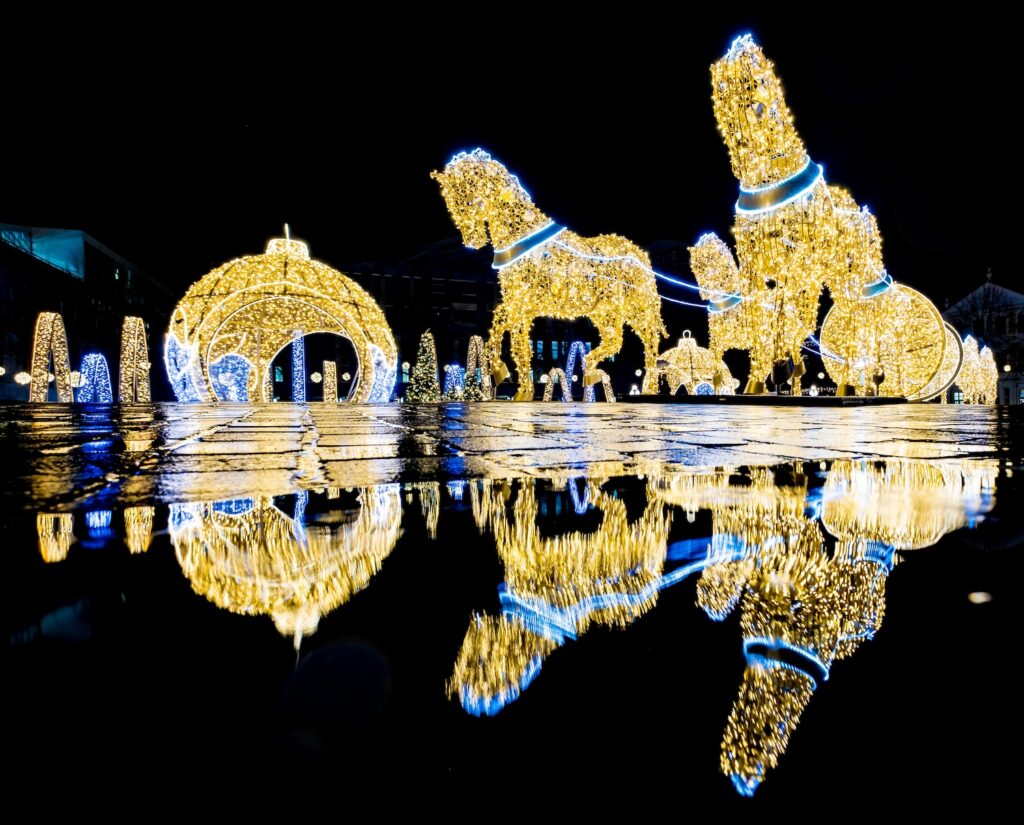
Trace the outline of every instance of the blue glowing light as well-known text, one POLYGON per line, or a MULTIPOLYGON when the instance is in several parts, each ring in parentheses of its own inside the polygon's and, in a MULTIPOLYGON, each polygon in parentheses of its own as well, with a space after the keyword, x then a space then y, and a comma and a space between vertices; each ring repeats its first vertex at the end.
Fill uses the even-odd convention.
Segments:
POLYGON ((704 396, 710 396, 715 394, 713 385, 709 382, 700 382, 695 388, 695 395, 704 396))
POLYGON ((449 397, 453 397, 453 394, 457 392, 462 393, 465 388, 465 371, 457 362, 444 367, 445 379, 443 393, 449 397))
POLYGON ((803 675, 810 680, 812 690, 817 688, 818 680, 827 681, 830 667, 818 656, 806 648, 795 645, 779 638, 759 637, 746 637, 743 641, 743 651, 748 665, 766 669, 777 668, 784 668, 803 675))
POLYGON ((573 477, 568 479, 567 484, 576 514, 581 514, 586 513, 589 508, 590 503, 589 496, 589 488, 584 477, 573 477), (577 483, 582 480, 583 488, 582 498, 579 493, 577 483))
POLYGON ((748 189, 740 186, 740 196, 736 203, 735 212, 745 215, 763 214, 777 209, 804 197, 818 184, 824 182, 823 166, 814 163, 808 158, 807 162, 800 170, 784 180, 758 188, 748 189))
POLYGON ((85 516, 87 526, 90 531, 106 529, 110 527, 112 520, 112 511, 108 510, 88 511, 85 516))
POLYGON ((247 359, 240 355, 232 353, 224 356, 209 366, 211 384, 215 394, 219 400, 227 402, 240 402, 244 403, 249 401, 248 388, 248 383, 251 365, 247 359))
POLYGON ((105 356, 100 353, 89 353, 84 356, 80 371, 81 381, 76 400, 83 403, 113 403, 112 387, 108 365, 105 356))
POLYGON ((462 501, 464 490, 467 482, 463 480, 458 480, 456 481, 449 481, 446 486, 449 494, 453 501, 462 501))
POLYGON ((559 235, 565 228, 550 221, 549 223, 533 231, 509 246, 499 250, 495 250, 492 266, 493 269, 500 270, 514 263, 523 257, 559 235))
POLYGON ((226 500, 216 502, 211 506, 214 512, 230 515, 241 515, 252 510, 255 505, 254 499, 250 497, 226 500))
MULTIPOLYGON (((397 375, 398 366, 397 357, 389 362, 382 350, 376 344, 371 344, 369 348, 370 358, 372 362, 374 379, 370 394, 367 399, 367 403, 387 403, 391 399, 397 375)), ((354 383, 349 395, 355 391, 356 385, 354 383)))
POLYGON ((200 392, 195 370, 197 359, 197 349, 195 345, 188 346, 181 343, 175 335, 168 335, 165 340, 164 359, 166 372, 170 384, 177 400, 183 403, 195 403, 209 400, 200 392))
POLYGON ((304 338, 300 337, 293 341, 291 346, 292 364, 292 401, 297 402, 306 402, 305 355, 304 338))

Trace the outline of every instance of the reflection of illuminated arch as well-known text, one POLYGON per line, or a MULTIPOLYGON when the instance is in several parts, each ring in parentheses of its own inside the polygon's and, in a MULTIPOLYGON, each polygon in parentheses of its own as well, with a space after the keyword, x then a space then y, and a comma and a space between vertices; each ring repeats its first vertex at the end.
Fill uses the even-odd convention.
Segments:
POLYGON ((57 514, 37 514, 37 531, 40 554, 45 562, 50 563, 63 561, 67 557, 71 545, 75 539, 73 532, 74 525, 72 513, 61 513, 57 514))
POLYGON ((51 312, 43 312, 38 315, 34 335, 31 367, 30 402, 47 402, 51 355, 57 389, 58 401, 62 403, 69 403, 73 401, 73 394, 70 375, 70 364, 66 331, 60 314, 51 312))
POLYGON ((124 402, 147 402, 151 400, 148 347, 144 322, 141 317, 127 316, 123 322, 122 328, 119 375, 119 401, 124 402))
POLYGON ((174 311, 165 346, 165 361, 176 396, 182 401, 217 401, 209 370, 229 354, 245 360, 250 366, 246 374, 246 398, 270 400, 266 389, 269 366, 278 353, 295 340, 314 333, 333 333, 349 339, 355 351, 357 365, 348 400, 366 402, 389 401, 395 378, 397 348, 382 311, 369 294, 350 279, 325 264, 311 259, 305 244, 288 239, 271 240, 265 253, 236 259, 208 273, 191 287, 174 311))
POLYGON ((355 593, 366 587, 394 546, 400 534, 401 504, 398 485, 382 485, 359 492, 360 509, 355 519, 343 524, 303 524, 303 512, 308 493, 298 493, 294 517, 288 517, 266 497, 210 503, 171 505, 167 527, 180 565, 195 591, 225 610, 246 615, 270 615, 279 631, 297 639, 315 632, 320 618, 349 600, 355 593))
POLYGON ((113 403, 113 395, 110 374, 106 359, 102 353, 88 353, 83 358, 80 373, 80 385, 76 394, 78 402, 87 403, 113 403))

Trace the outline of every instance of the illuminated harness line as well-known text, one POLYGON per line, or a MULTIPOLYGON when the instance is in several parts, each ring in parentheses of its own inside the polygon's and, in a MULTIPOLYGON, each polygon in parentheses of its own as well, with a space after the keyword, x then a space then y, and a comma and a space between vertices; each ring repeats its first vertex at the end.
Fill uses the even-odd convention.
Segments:
MULTIPOLYGON (((737 294, 705 289, 697 285, 659 273, 632 255, 608 257, 589 254, 563 242, 559 246, 582 258, 602 262, 609 262, 619 260, 630 261, 659 279, 691 289, 721 295, 722 299, 710 301, 708 304, 688 302, 659 294, 659 299, 682 305, 705 309, 714 312, 719 312, 733 307, 742 301, 742 297, 737 294)), ((566 228, 551 222, 502 250, 496 250, 492 263, 492 269, 500 270, 513 263, 559 235, 566 228)), ((605 276, 599 276, 634 288, 634 285, 605 276)))

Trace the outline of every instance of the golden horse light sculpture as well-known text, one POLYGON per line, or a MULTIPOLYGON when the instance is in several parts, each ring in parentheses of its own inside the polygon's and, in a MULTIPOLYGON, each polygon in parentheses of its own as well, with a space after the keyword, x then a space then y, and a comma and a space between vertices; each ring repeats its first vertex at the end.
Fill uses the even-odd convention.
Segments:
POLYGON ((826 184, 822 168, 811 160, 797 131, 773 65, 749 35, 740 37, 711 68, 715 116, 740 187, 733 230, 737 258, 715 234, 703 235, 691 250, 691 268, 709 305, 710 349, 717 360, 730 348, 750 350, 751 370, 745 392, 762 392, 769 372, 776 385, 790 380, 796 395, 804 369, 800 352, 815 331, 821 290, 828 286, 836 303, 822 332, 822 352, 840 384, 840 394, 870 391, 912 397, 929 383, 942 364, 946 334, 938 311, 920 294, 894 283, 882 265, 880 236, 873 216, 840 187, 826 184))
POLYGON ((570 320, 587 317, 596 325, 601 341, 587 356, 586 387, 599 383, 598 365, 621 349, 624 326, 629 325, 643 343, 645 364, 644 391, 655 373, 659 339, 667 334, 660 315, 660 300, 647 252, 617 234, 584 238, 560 225, 538 209, 527 191, 507 168, 481 149, 456 154, 441 172, 431 173, 439 183, 447 208, 467 247, 477 249, 490 244, 495 250, 492 266, 497 270, 502 299, 495 310, 488 344, 495 385, 508 378, 509 370, 499 357, 506 332, 511 335, 511 352, 518 374, 516 400, 532 400, 530 327, 535 318, 546 317, 570 320))

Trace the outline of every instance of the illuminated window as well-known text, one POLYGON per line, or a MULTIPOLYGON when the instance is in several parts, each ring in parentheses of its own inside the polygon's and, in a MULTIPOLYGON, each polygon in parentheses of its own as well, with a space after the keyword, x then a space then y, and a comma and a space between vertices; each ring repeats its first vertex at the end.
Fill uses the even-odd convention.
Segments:
POLYGON ((953 392, 953 403, 958 404, 963 404, 964 400, 964 395, 962 391, 957 390, 953 392))
POLYGON ((559 341, 552 341, 551 344, 552 356, 553 360, 557 361, 559 357, 559 341))
POLYGON ((588 353, 590 353, 592 349, 592 342, 588 341, 585 345, 587 354, 588 353))
POLYGON ((409 368, 404 365, 409 363, 407 362, 403 362, 402 373, 402 382, 407 384, 410 380, 409 368))
POLYGON ((283 383, 284 379, 283 372, 283 368, 280 366, 274 366, 274 381, 277 383, 283 383))
POLYGON ((1024 404, 1024 387, 1018 388, 1018 399, 1017 404, 1024 404))
POLYGON ((536 354, 538 358, 543 358, 543 350, 544 342, 539 339, 536 343, 536 354))

